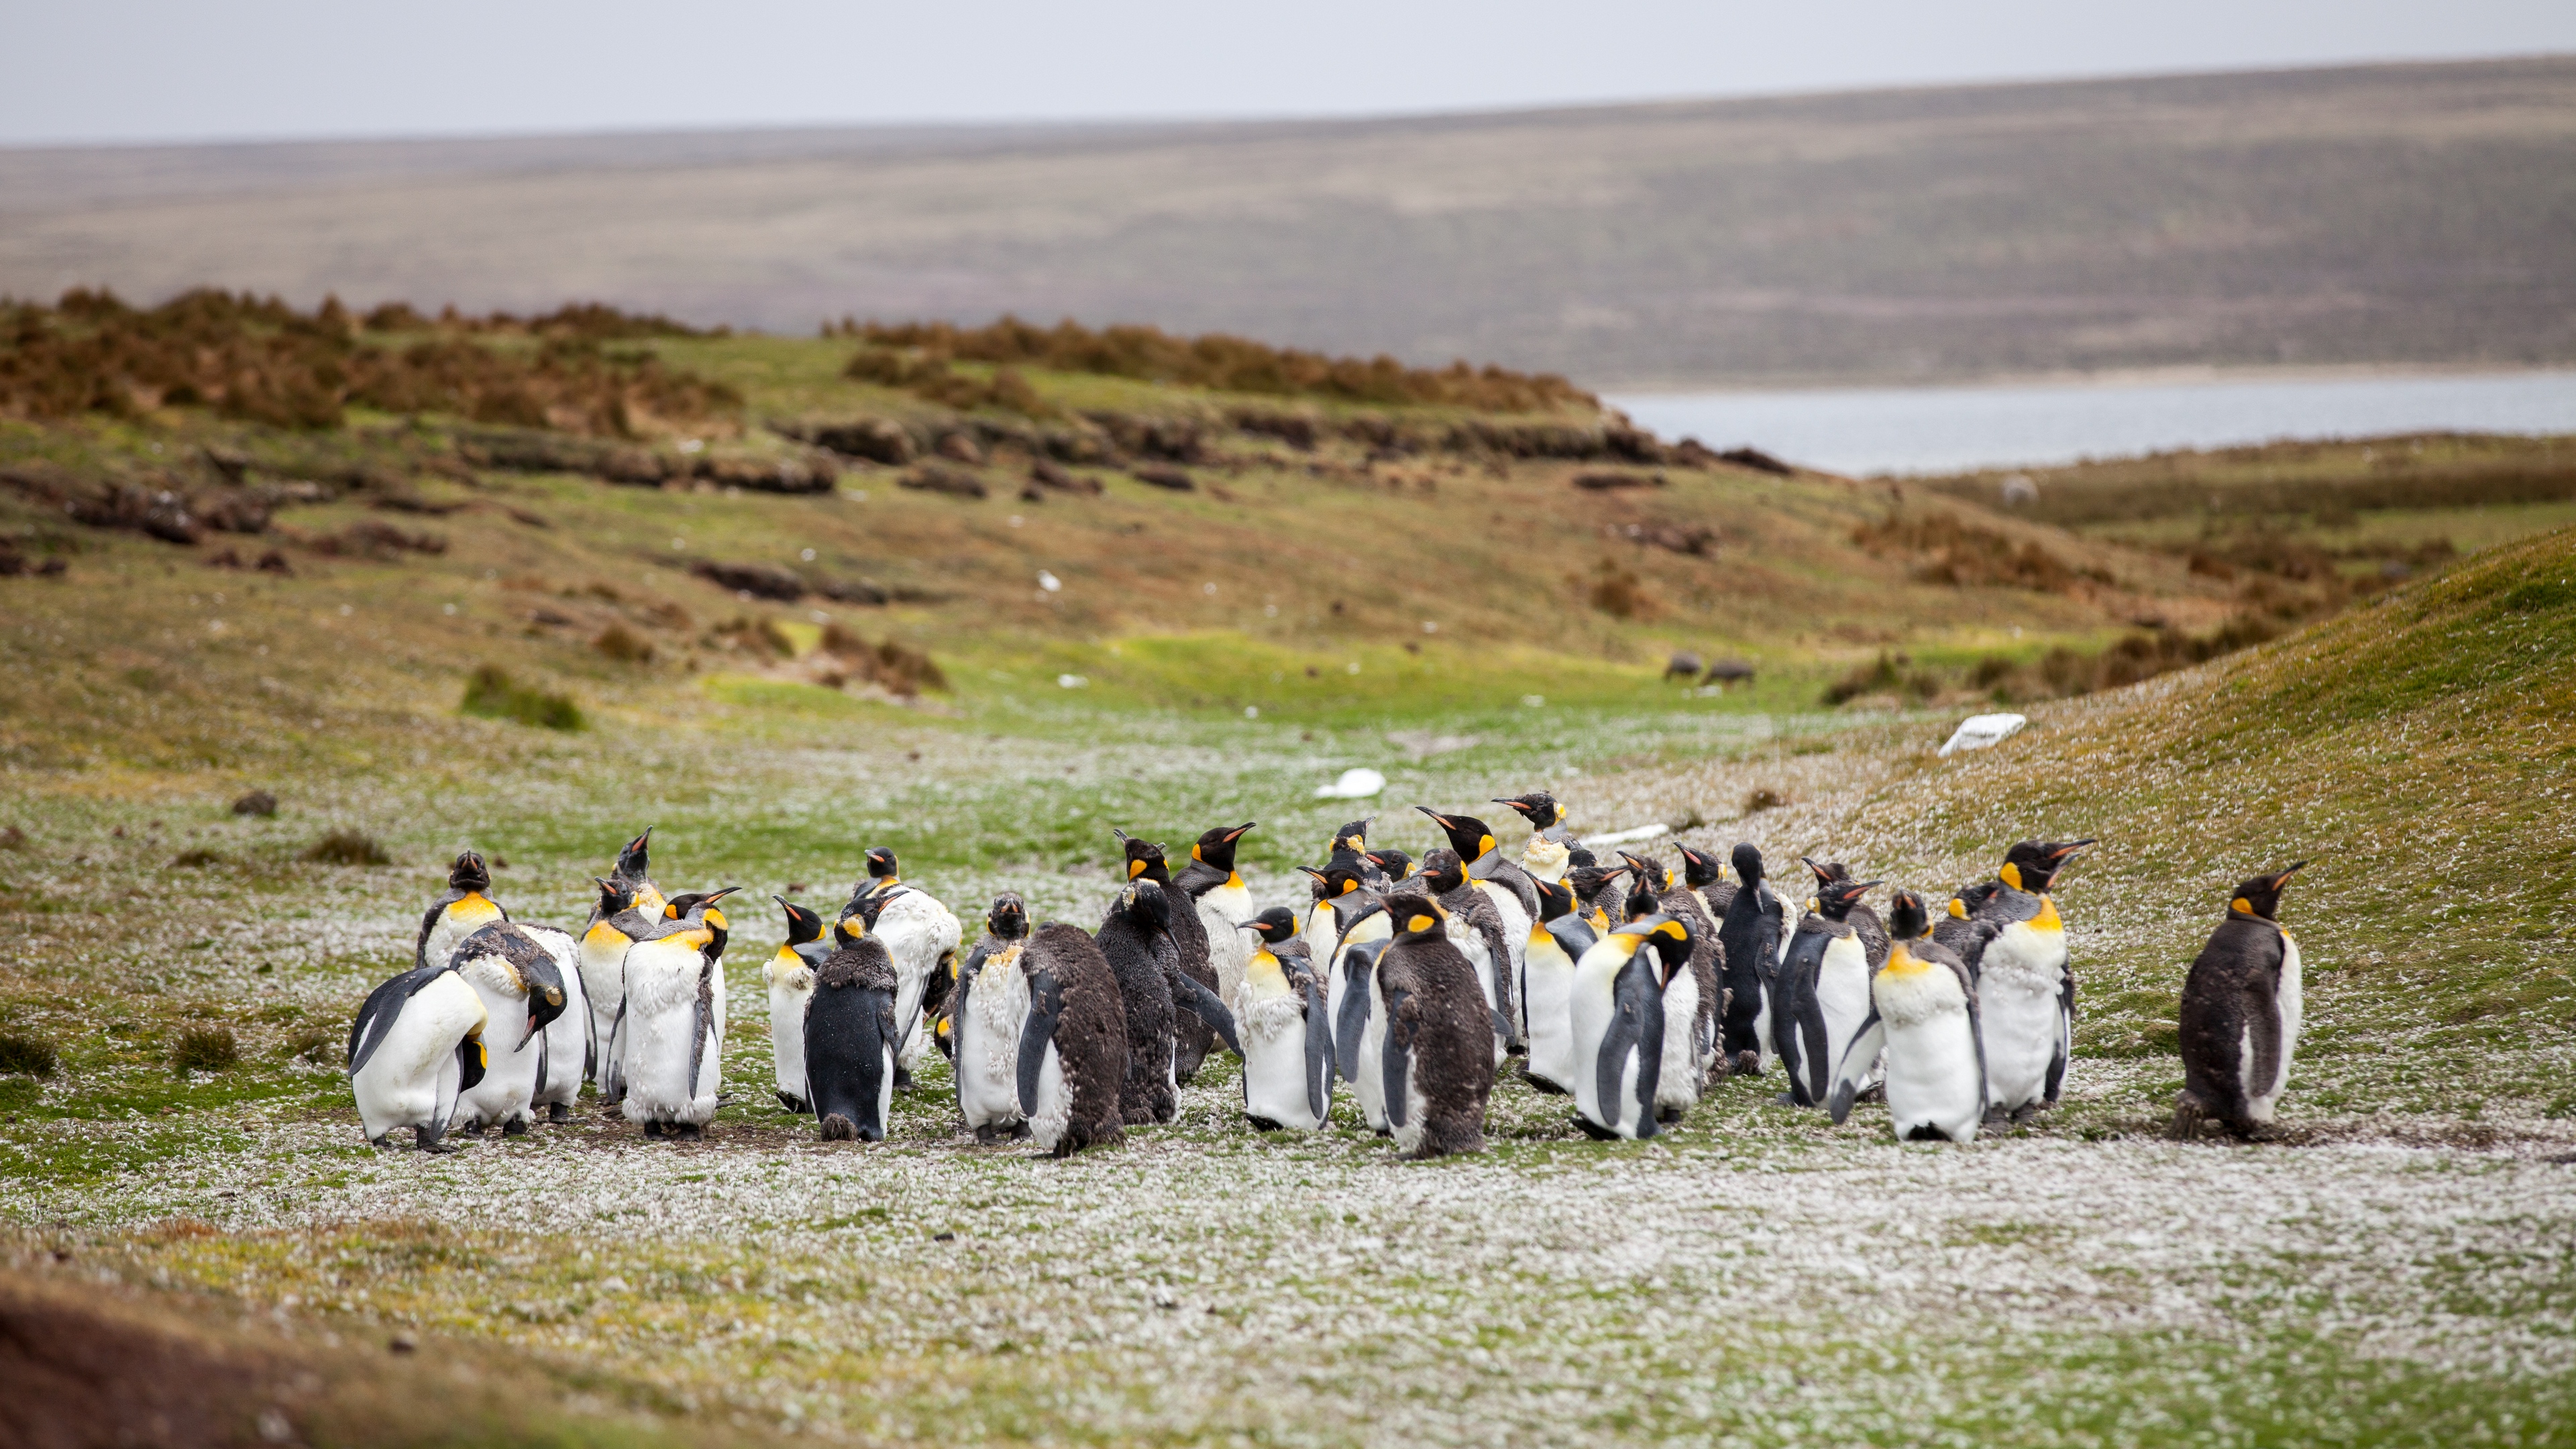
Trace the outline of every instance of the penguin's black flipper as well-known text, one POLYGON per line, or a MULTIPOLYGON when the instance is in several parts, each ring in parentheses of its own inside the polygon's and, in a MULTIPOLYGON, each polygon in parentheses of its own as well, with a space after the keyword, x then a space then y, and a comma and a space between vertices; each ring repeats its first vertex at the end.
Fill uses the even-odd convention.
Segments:
MULTIPOLYGON (((1602 1125, 1615 1127, 1623 1111, 1622 1084, 1628 1057, 1641 1048, 1645 1015, 1640 990, 1646 983, 1646 972, 1633 961, 1620 969, 1613 986, 1613 1016, 1595 1059, 1595 1100, 1607 1120, 1602 1125)), ((1652 1101, 1652 1087, 1647 1080, 1648 1064, 1640 1061, 1640 1084, 1652 1101)))
POLYGON ((1320 985, 1309 983, 1306 1018, 1306 1055, 1305 1072, 1310 1108, 1319 1122, 1325 1118, 1330 1101, 1332 1082, 1336 1067, 1335 1043, 1329 1006, 1320 985))
MULTIPOLYGON (((1953 966, 1953 970, 1959 978, 1964 989, 1971 1041, 1975 1052, 1979 1081, 1979 1100, 1989 1101, 1989 1076, 1984 1050, 1981 1012, 1973 969, 1953 966)), ((1990 931, 1985 939, 1991 939, 1990 931)))
POLYGON ((1334 1009, 1335 1021, 1331 1036, 1337 1069, 1342 1078, 1356 1083, 1362 1038, 1369 1005, 1370 977, 1374 959, 1362 946, 1346 947, 1343 954, 1344 978, 1340 988, 1340 1002, 1334 1009))
POLYGON ((1229 1049, 1241 1054, 1234 1018, 1214 991, 1182 970, 1167 967, 1166 975, 1171 983, 1176 1005, 1191 1012, 1215 1032, 1229 1049))
POLYGON ((488 1068, 488 1050, 479 1036, 469 1034, 460 1040, 458 1048, 459 1068, 459 1094, 472 1090, 482 1081, 488 1068))
POLYGON ((1037 1109, 1037 1095, 1045 1058, 1065 1008, 1063 988, 1053 972, 1037 965, 1028 972, 1029 996, 1028 1015, 1022 1029, 1016 1072, 1019 1103, 1023 1115, 1034 1115, 1037 1109))
POLYGON ((1421 1010, 1407 991, 1397 988, 1390 991, 1388 999, 1388 1022, 1382 1056, 1382 1086, 1385 1113, 1391 1128, 1402 1128, 1408 1121, 1407 1084, 1413 1031, 1421 1010))
POLYGON ((347 1073, 353 1076, 368 1062, 411 996, 442 972, 419 967, 401 973, 379 985, 366 1000, 352 1025, 347 1058, 347 1073))
POLYGON ((702 967, 701 978, 692 1011, 693 1029, 689 1073, 683 1089, 692 1100, 696 1095, 696 1088, 703 1066, 704 1056, 713 1027, 712 976, 716 968, 711 961, 702 967))
MULTIPOLYGON (((1659 1125, 1655 1104, 1660 1085, 1664 1033, 1669 1028, 1663 1017, 1661 988, 1641 959, 1636 959, 1624 970, 1617 986, 1619 1019, 1634 1022, 1634 1039, 1639 1056, 1635 1102, 1638 1124, 1637 1136, 1640 1140, 1656 1135, 1659 1125)), ((1615 1098, 1615 1087, 1604 1100, 1615 1098)))
POLYGON ((1843 1060, 1838 1066, 1827 1105, 1832 1122, 1838 1126, 1844 1124, 1858 1091, 1858 1084, 1884 1047, 1885 1027, 1873 1004, 1862 1026, 1846 1049, 1843 1060))
POLYGON ((602 1102, 604 1107, 613 1107, 621 1104, 626 1094, 626 1076, 624 1068, 624 1051, 627 1004, 621 994, 618 1010, 612 1022, 609 1043, 609 1059, 605 1069, 605 1079, 602 1083, 602 1102))

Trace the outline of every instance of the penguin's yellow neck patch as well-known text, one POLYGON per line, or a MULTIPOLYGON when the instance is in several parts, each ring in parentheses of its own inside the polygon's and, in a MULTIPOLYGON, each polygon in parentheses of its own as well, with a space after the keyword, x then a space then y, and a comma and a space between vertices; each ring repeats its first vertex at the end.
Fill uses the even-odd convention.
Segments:
POLYGON ((478 892, 470 892, 449 907, 449 915, 455 919, 471 921, 487 920, 500 916, 500 907, 478 892))
POLYGON ((624 941, 628 939, 622 931, 603 920, 593 925, 585 935, 585 944, 596 944, 604 946, 624 941))
POLYGON ((1235 890, 1247 889, 1246 884, 1239 872, 1230 872, 1224 888, 1235 890))
POLYGON ((2038 914, 2027 923, 2034 931, 2064 931, 2064 924, 2052 898, 2043 895, 2041 908, 2038 914))
POLYGON ((1881 971, 1882 975, 1909 977, 1930 969, 1930 963, 1911 953, 1903 942, 1892 942, 1890 950, 1889 959, 1881 971))

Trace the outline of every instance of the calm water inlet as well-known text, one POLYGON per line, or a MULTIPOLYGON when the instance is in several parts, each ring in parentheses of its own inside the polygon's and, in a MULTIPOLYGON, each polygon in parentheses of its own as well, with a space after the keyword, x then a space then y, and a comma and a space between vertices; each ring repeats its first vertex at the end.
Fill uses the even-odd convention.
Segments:
POLYGON ((1746 444, 1809 467, 1854 475, 1952 472, 1982 467, 2046 465, 2175 449, 2221 447, 2272 441, 2446 430, 2530 434, 2576 432, 2576 371, 2480 375, 1936 388, 1836 389, 1621 395, 1607 401, 1667 439, 1691 436, 1722 450, 1746 444))

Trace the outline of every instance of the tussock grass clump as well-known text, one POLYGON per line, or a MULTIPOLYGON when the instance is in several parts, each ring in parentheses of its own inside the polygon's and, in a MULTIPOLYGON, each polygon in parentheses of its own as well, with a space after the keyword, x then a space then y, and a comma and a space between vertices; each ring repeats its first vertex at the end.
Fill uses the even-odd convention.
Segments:
MULTIPOLYGON (((1008 315, 983 328, 960 328, 947 322, 889 324, 846 319, 825 329, 825 335, 861 339, 870 347, 852 361, 850 374, 918 390, 936 383, 949 359, 1046 368, 1265 395, 1308 395, 1360 403, 1458 406, 1493 412, 1544 412, 1572 406, 1598 407, 1598 399, 1555 374, 1528 374, 1458 361, 1443 369, 1408 368, 1392 357, 1336 358, 1221 333, 1179 338, 1152 326, 1114 325, 1095 331, 1069 319, 1045 329, 1008 315)), ((998 371, 991 385, 959 380, 998 395, 1005 386, 998 371)))
POLYGON ((33 1037, 16 1034, 0 1035, 0 1075, 22 1075, 32 1077, 51 1077, 58 1069, 58 1054, 51 1044, 33 1037))
POLYGON ((655 647, 649 639, 629 629, 621 623, 613 623, 593 640, 594 648, 605 657, 623 663, 650 663, 655 656, 655 647))
POLYGON ((479 717, 510 720, 529 725, 563 731, 579 731, 587 726, 583 713, 570 697, 517 683, 500 667, 487 664, 476 669, 468 680, 460 708, 462 713, 479 717))
POLYGON ((173 1067, 180 1072, 227 1070, 238 1064, 240 1057, 238 1041, 229 1027, 211 1026, 190 1029, 182 1034, 173 1053, 173 1067))
POLYGON ((344 828, 327 833, 298 857, 305 862, 347 866, 377 866, 391 863, 390 855, 370 836, 357 830, 344 828))
POLYGON ((339 1033, 322 1026, 306 1026, 294 1033, 283 1045, 280 1055, 287 1060, 308 1060, 322 1065, 339 1066, 346 1064, 346 1043, 339 1033))
POLYGON ((895 695, 910 697, 926 689, 946 691, 949 684, 943 672, 928 653, 908 647, 891 638, 872 646, 855 633, 835 623, 826 626, 819 647, 842 662, 849 671, 837 682, 844 685, 852 678, 879 685, 895 695))
POLYGON ((2087 583, 2110 583, 2110 577, 2100 569, 2070 564, 2034 541, 2016 541, 1945 513, 1896 513, 1854 529, 1852 542, 1875 557, 1914 557, 1911 575, 1916 581, 1955 587, 2007 586, 2054 594, 2071 594, 2087 583))
POLYGON ((171 862, 172 868, 204 868, 223 864, 225 857, 212 850, 200 847, 187 850, 175 856, 171 862))
POLYGON ((248 817, 272 818, 277 814, 278 802, 273 793, 264 789, 255 789, 242 795, 232 802, 230 809, 234 815, 248 817))

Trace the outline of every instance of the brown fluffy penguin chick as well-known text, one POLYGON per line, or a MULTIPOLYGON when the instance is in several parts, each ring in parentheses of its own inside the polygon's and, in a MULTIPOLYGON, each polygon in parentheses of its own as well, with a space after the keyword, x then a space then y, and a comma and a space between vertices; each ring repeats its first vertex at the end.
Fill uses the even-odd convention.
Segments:
MULTIPOLYGON (((1152 881, 1162 888, 1166 901, 1168 934, 1181 972, 1214 992, 1222 985, 1214 966, 1210 940, 1192 899, 1175 885, 1162 846, 1118 832, 1125 853, 1124 870, 1128 879, 1152 881)), ((1197 1016, 1184 1010, 1175 1017, 1174 1080, 1179 1084, 1189 1084, 1216 1043, 1215 1032, 1197 1016)))
POLYGON ((1023 1029, 1018 1070, 1022 1105, 1034 1145, 1059 1157, 1090 1147, 1113 1145, 1123 1140, 1122 1090, 1128 1074, 1127 1019, 1119 984, 1096 941, 1075 927, 1059 923, 1046 926, 1031 939, 1020 960, 1030 988, 1030 1015, 1023 1029))
POLYGON ((1495 1080, 1492 1016, 1471 964, 1447 935, 1446 912, 1427 892, 1405 888, 1386 899, 1395 935, 1379 958, 1370 986, 1387 1023, 1383 1059, 1387 1111, 1393 1138, 1408 1158, 1422 1159, 1482 1151, 1487 1106, 1495 1080))
POLYGON ((1123 1119, 1128 1125, 1148 1125, 1172 1121, 1177 1115, 1177 1084, 1175 1076, 1176 1009, 1171 984, 1177 952, 1169 933, 1169 904, 1160 887, 1149 880, 1131 881, 1113 902, 1094 938, 1121 992, 1127 1037, 1124 1084, 1121 1094, 1123 1119))

